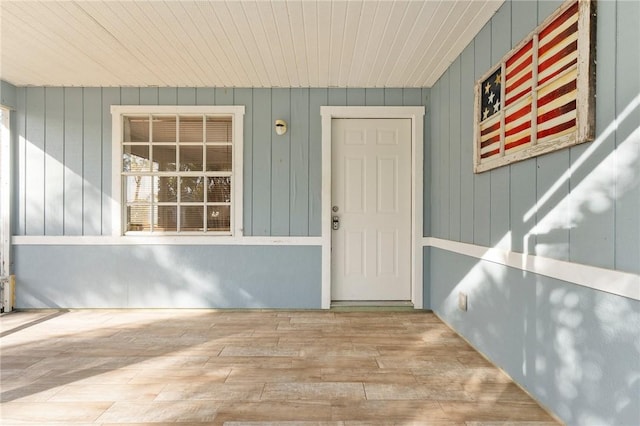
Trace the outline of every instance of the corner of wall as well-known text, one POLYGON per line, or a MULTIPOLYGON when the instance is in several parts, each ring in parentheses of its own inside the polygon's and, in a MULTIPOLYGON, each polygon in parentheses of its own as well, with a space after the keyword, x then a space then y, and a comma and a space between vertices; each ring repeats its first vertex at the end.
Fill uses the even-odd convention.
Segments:
POLYGON ((11 109, 16 109, 16 87, 13 85, 3 80, 0 80, 0 105, 8 107, 11 109))

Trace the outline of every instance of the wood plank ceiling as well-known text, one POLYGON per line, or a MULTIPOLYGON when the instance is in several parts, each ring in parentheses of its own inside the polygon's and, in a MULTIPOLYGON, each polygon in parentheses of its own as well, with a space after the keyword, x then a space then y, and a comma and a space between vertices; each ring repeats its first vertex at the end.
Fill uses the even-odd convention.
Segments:
POLYGON ((0 5, 0 45, 1 55, 0 78, 15 85, 64 86, 326 87, 430 87, 495 12, 504 0, 351 1, 191 1, 31 1, 1 0, 0 5))

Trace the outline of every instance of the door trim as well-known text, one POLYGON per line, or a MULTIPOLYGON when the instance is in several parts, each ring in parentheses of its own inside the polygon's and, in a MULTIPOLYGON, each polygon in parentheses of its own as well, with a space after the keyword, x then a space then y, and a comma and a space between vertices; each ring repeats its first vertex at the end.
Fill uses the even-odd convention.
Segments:
POLYGON ((390 107, 367 107, 321 106, 322 130, 322 172, 321 217, 322 266, 321 309, 329 309, 331 305, 331 191, 332 166, 331 162, 332 132, 332 120, 340 118, 387 119, 401 118, 411 120, 411 176, 412 184, 411 192, 412 200, 411 223, 411 300, 415 309, 423 309, 423 264, 422 259, 423 219, 423 151, 424 114, 425 110, 423 106, 407 107, 396 106, 390 107))

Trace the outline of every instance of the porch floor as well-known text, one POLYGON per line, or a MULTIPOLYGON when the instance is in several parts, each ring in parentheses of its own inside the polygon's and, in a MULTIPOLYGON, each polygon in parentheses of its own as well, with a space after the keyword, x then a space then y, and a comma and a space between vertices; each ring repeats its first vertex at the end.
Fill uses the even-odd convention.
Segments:
POLYGON ((542 425, 557 424, 541 407, 430 312, 245 311, 175 310, 79 310, 17 312, 0 316, 0 424, 8 425, 29 423, 76 425, 172 424, 180 421, 182 425, 219 424, 393 424, 474 425, 503 422, 542 425))

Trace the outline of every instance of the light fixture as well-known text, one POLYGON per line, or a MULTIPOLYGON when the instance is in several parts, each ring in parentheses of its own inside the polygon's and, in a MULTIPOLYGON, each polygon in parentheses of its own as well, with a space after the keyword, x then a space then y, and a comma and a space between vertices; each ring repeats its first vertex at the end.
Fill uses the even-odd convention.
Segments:
POLYGON ((275 119, 275 131, 277 135, 281 136, 287 133, 287 123, 286 121, 281 119, 277 119, 276 121, 275 119))

